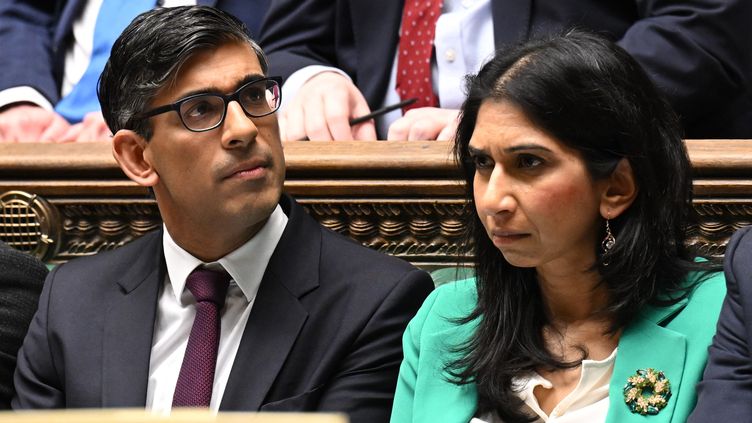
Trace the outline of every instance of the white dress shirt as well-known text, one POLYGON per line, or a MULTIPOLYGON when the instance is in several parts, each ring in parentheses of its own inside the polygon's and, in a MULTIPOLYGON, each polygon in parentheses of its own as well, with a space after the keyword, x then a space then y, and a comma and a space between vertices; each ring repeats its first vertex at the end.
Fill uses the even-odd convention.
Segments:
MULTIPOLYGON (((464 86, 464 75, 478 71, 484 62, 490 59, 495 50, 491 6, 491 0, 445 0, 441 15, 437 21, 434 39, 435 56, 432 62, 432 69, 434 92, 438 94, 440 107, 447 109, 459 109, 465 97, 464 86)), ((341 69, 317 65, 305 67, 295 72, 285 81, 282 108, 289 104, 306 81, 323 71, 335 71, 349 78, 341 69)), ((396 89, 397 55, 395 51, 387 92, 382 106, 393 104, 401 101, 396 89)), ((399 109, 376 118, 376 124, 380 133, 386 135, 390 125, 402 115, 399 109)))
MULTIPOLYGON (((61 87, 61 98, 69 93, 82 77, 89 65, 93 47, 94 32, 100 8, 104 0, 87 0, 83 10, 73 23, 72 30, 72 40, 66 51, 64 63, 64 69, 61 87)), ((16 102, 28 102, 32 103, 51 111, 55 107, 37 90, 29 86, 19 86, 0 91, 0 107, 16 102)), ((170 7, 196 4, 196 0, 163 0, 164 7, 170 7)))
MULTIPOLYGON (((611 377, 613 372, 617 349, 615 349, 610 356, 601 361, 589 360, 583 360, 581 367, 581 375, 577 386, 547 415, 541 408, 534 394, 534 389, 538 386, 548 389, 553 388, 551 382, 536 373, 531 374, 530 376, 516 379, 513 384, 519 390, 518 394, 525 404, 539 418, 534 422, 561 423, 575 423, 586 422, 590 423, 605 422, 609 406, 609 399, 608 395, 611 377)), ((473 418, 469 423, 504 423, 501 419, 494 413, 477 418, 473 418)))
POLYGON ((165 227, 163 239, 164 254, 167 268, 167 274, 159 295, 149 367, 146 408, 165 415, 170 412, 175 388, 195 315, 195 298, 185 287, 186 278, 199 265, 215 269, 223 268, 231 277, 225 304, 221 312, 221 329, 210 409, 216 412, 219 407, 242 336, 262 279, 269 261, 287 224, 288 218, 278 204, 266 223, 253 238, 234 251, 215 262, 205 263, 196 258, 176 244, 165 227))

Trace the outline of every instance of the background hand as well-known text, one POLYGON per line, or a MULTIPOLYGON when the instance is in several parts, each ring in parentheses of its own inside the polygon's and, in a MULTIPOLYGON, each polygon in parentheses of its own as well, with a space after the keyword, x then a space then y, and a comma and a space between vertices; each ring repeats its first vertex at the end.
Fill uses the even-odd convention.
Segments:
POLYGON ((108 141, 112 135, 102 115, 101 111, 96 111, 86 114, 82 122, 72 125, 65 134, 61 137, 59 142, 93 142, 108 141))
POLYGON ((308 80, 301 88, 294 99, 279 116, 281 135, 283 140, 302 140, 307 138, 311 140, 376 140, 375 124, 372 120, 350 127, 348 119, 368 114, 370 110, 363 96, 354 84, 347 78, 335 72, 323 72, 308 80))
POLYGON ((404 116, 393 122, 389 129, 387 139, 390 140, 449 140, 453 138, 458 122, 459 110, 455 109, 443 109, 431 107, 410 109, 404 116))
POLYGON ((38 106, 24 103, 24 104, 13 105, 0 112, 0 142, 59 142, 60 138, 70 129, 70 124, 61 116, 53 111, 42 108, 38 106))

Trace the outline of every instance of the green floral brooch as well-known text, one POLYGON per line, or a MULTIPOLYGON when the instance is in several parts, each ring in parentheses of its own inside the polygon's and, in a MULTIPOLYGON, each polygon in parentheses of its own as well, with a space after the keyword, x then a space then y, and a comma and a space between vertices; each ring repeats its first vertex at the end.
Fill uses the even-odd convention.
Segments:
POLYGON ((663 372, 650 368, 638 370, 633 376, 629 377, 623 390, 625 402, 632 413, 638 413, 642 415, 655 415, 666 406, 671 395, 670 382, 665 376, 663 372))

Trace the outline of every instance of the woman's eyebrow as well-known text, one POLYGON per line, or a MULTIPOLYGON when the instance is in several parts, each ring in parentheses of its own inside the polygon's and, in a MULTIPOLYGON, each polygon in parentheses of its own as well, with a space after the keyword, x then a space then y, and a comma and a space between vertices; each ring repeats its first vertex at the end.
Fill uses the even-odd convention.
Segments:
POLYGON ((548 148, 538 144, 521 144, 506 148, 504 151, 510 153, 522 151, 532 150, 536 150, 548 152, 553 152, 548 148))

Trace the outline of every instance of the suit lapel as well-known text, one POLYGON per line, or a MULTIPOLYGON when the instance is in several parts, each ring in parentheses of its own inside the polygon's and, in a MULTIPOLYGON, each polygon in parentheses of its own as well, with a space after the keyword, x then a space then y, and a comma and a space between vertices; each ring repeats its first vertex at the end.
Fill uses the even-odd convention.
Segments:
POLYGON ((651 423, 671 422, 678 396, 677 392, 682 380, 686 355, 686 336, 660 325, 685 306, 686 300, 669 307, 649 308, 640 319, 625 328, 620 340, 609 395, 611 401, 606 421, 612 422, 645 421, 651 423), (652 368, 663 372, 670 383, 674 394, 669 400, 667 406, 656 415, 644 416, 632 413, 623 400, 623 387, 627 382, 627 378, 635 374, 637 369, 652 368))
POLYGON ((165 268, 162 251, 162 231, 158 231, 145 242, 138 255, 122 258, 132 262, 133 266, 116 284, 114 293, 110 298, 105 318, 103 346, 102 393, 102 407, 141 407, 145 406, 151 348, 159 288, 165 276, 165 268))
POLYGON ((394 90, 388 86, 392 66, 385 66, 384 61, 391 64, 397 51, 401 18, 404 1, 349 0, 350 15, 352 22, 354 44, 362 47, 351 53, 357 55, 357 72, 355 76, 359 86, 372 108, 379 107, 387 90, 394 90), (380 19, 373 19, 376 15, 380 19))
MULTIPOLYGON (((472 419, 477 409, 478 400, 477 385, 473 383, 458 385, 450 382, 452 376, 444 369, 444 363, 461 358, 461 353, 453 352, 459 346, 464 345, 474 334, 478 326, 479 320, 459 325, 450 325, 446 329, 433 333, 421 342, 426 344, 420 348, 431 354, 438 354, 444 358, 440 360, 427 359, 426 363, 433 363, 435 367, 427 379, 430 386, 440 392, 440 403, 435 403, 415 411, 416 415, 419 413, 427 417, 426 421, 448 421, 467 422, 472 419)), ((456 315, 453 311, 451 316, 465 315, 471 310, 464 310, 456 315)))
POLYGON ((531 12, 533 0, 513 0, 511 1, 491 1, 492 15, 495 47, 498 48, 515 43, 528 38, 531 24, 531 12))
POLYGON ((58 9, 55 13, 56 24, 55 24, 53 36, 53 48, 57 51, 62 52, 59 54, 64 54, 65 50, 64 46, 67 36, 72 33, 72 27, 74 22, 80 15, 86 5, 87 1, 83 0, 74 0, 72 1, 62 2, 63 4, 62 9, 60 9, 60 2, 57 2, 58 9))
POLYGON ((300 297, 318 286, 318 275, 321 238, 321 229, 305 212, 301 207, 285 196, 280 203, 290 219, 267 267, 243 335, 221 403, 220 410, 258 410, 276 379, 308 316, 308 312, 300 301, 300 297))

